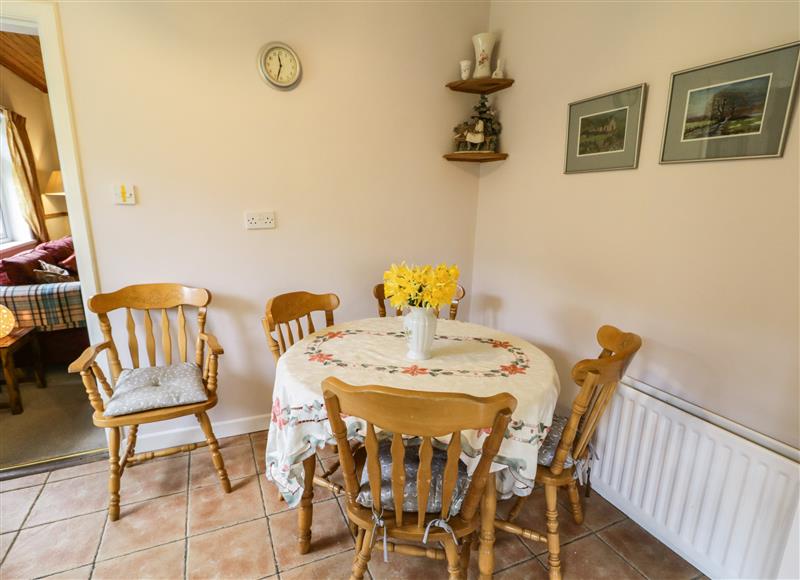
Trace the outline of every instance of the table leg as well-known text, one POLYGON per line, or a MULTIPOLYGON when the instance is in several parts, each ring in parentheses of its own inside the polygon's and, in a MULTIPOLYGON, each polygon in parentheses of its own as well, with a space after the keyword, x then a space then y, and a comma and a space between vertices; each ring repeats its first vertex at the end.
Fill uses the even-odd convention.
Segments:
POLYGON ((38 388, 46 388, 46 381, 44 369, 44 363, 41 352, 38 336, 34 335, 31 341, 34 357, 34 362, 33 366, 36 383, 38 388))
POLYGON ((19 392, 15 367, 12 353, 6 350, 0 351, 0 358, 2 362, 3 372, 8 392, 9 404, 12 414, 22 414, 23 408, 21 398, 19 392))
POLYGON ((300 503, 298 511, 298 547, 300 555, 310 552, 311 532, 313 513, 313 482, 316 465, 316 454, 314 453, 303 461, 304 477, 304 491, 300 503))

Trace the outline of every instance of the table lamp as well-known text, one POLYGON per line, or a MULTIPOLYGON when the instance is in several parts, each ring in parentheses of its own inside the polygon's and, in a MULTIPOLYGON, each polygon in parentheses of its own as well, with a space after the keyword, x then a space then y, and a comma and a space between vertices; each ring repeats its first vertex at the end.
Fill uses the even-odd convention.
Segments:
POLYGON ((6 306, 0 304, 0 338, 6 337, 8 335, 12 332, 15 326, 16 322, 14 315, 6 306))
POLYGON ((46 186, 44 193, 47 195, 57 195, 61 196, 65 195, 64 190, 61 172, 60 170, 56 170, 51 173, 46 186))

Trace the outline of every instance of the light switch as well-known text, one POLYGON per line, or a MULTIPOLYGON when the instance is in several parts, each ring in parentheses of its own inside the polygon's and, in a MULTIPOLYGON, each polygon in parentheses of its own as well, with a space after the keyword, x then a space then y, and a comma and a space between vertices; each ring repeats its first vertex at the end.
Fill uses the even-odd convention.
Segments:
POLYGON ((115 203, 119 205, 136 205, 136 197, 135 186, 128 184, 122 184, 117 187, 115 194, 115 203))

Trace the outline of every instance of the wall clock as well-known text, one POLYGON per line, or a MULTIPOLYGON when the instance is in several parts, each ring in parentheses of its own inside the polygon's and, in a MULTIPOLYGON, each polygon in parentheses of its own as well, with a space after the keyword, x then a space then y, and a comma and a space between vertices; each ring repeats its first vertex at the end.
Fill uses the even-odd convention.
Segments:
POLYGON ((258 56, 259 69, 264 80, 273 86, 280 89, 292 89, 299 83, 301 76, 301 63, 295 51, 285 43, 277 42, 272 42, 262 48, 258 56))

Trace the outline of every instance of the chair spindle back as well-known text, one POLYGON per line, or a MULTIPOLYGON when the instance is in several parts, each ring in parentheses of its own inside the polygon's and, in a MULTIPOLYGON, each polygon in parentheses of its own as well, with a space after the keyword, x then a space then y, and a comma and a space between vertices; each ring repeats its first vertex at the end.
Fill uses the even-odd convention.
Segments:
POLYGON ((312 316, 312 312, 324 311, 326 328, 334 324, 333 311, 341 304, 337 295, 332 293, 324 294, 313 294, 308 292, 300 291, 280 295, 272 298, 266 303, 265 316, 262 320, 267 340, 276 362, 283 353, 298 340, 302 340, 304 336, 302 321, 305 317, 307 334, 311 334, 316 331, 312 316), (292 331, 292 323, 294 323, 297 339, 292 331))
POLYGON ((443 478, 441 518, 447 520, 450 515, 451 503, 458 476, 458 465, 461 452, 461 431, 468 429, 492 429, 484 443, 481 458, 473 474, 459 516, 468 522, 475 516, 487 479, 491 464, 498 451, 517 401, 512 395, 505 393, 483 398, 457 393, 415 391, 381 386, 352 386, 332 377, 322 383, 328 416, 338 447, 348 503, 354 504, 359 491, 355 458, 347 440, 347 429, 341 415, 355 416, 367 421, 365 441, 367 471, 374 512, 381 513, 380 497, 381 473, 376 425, 391 434, 393 517, 397 526, 403 526, 406 515, 420 529, 424 528, 432 477, 433 438, 450 435, 443 478), (417 479, 417 513, 403 513, 405 479, 404 459, 405 452, 404 435, 421 438, 417 479))
MULTIPOLYGON (((141 362, 134 311, 141 311, 143 319, 145 349, 149 366, 156 366, 156 332, 151 311, 157 311, 159 315, 160 337, 164 364, 172 364, 172 339, 169 311, 176 310, 178 356, 181 362, 188 362, 188 333, 185 307, 197 307, 197 334, 204 333, 208 306, 212 298, 209 290, 168 283, 131 285, 110 293, 94 295, 88 302, 89 309, 97 314, 105 341, 111 342, 111 346, 108 350, 108 360, 114 384, 122 371, 122 365, 117 348, 113 340, 112 329, 109 313, 119 309, 125 309, 125 326, 128 338, 128 347, 132 368, 139 368, 141 362)), ((195 350, 195 363, 202 367, 204 363, 204 344, 198 337, 195 350)))
POLYGON ((562 434, 561 439, 551 466, 551 471, 555 474, 561 473, 570 450, 575 460, 582 459, 585 455, 594 432, 614 393, 618 384, 635 355, 641 347, 642 341, 638 335, 624 332, 611 325, 604 325, 597 331, 597 340, 602 348, 599 358, 583 360, 575 364, 572 370, 572 377, 576 384, 581 388, 573 403, 571 414, 562 434))
MULTIPOLYGON (((386 304, 387 299, 385 295, 385 288, 383 283, 374 286, 373 293, 378 305, 378 311, 379 317, 386 317, 387 313, 386 304)), ((462 285, 457 285, 456 291, 449 309, 449 319, 454 321, 457 317, 458 309, 460 301, 465 297, 465 290, 462 285)), ((401 316, 403 312, 402 308, 398 308, 394 310, 397 316, 401 316)), ((436 308, 436 315, 439 316, 439 310, 436 308)))

